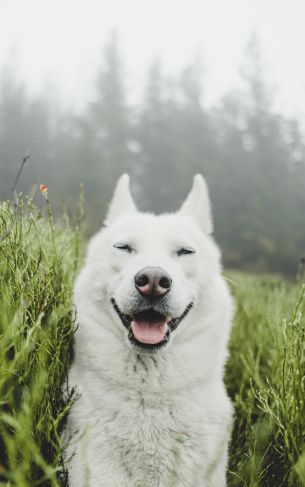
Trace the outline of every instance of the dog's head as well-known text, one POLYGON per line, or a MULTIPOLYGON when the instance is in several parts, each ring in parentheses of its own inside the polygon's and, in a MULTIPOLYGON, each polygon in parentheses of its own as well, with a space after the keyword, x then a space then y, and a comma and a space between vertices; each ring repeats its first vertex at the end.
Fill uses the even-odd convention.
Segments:
POLYGON ((100 326, 116 327, 116 331, 128 345, 143 353, 159 351, 166 348, 176 335, 184 333, 186 337, 191 331, 191 325, 194 315, 203 304, 208 295, 205 291, 214 276, 219 274, 220 269, 218 249, 211 236, 212 226, 209 197, 205 181, 201 175, 195 176, 193 187, 178 213, 157 215, 138 212, 129 190, 129 176, 123 175, 118 181, 105 223, 104 227, 90 242, 86 263, 76 286, 76 305, 80 296, 86 294, 87 298, 86 306, 93 306, 100 317, 100 326), (105 325, 102 319, 104 315, 112 316, 105 325))

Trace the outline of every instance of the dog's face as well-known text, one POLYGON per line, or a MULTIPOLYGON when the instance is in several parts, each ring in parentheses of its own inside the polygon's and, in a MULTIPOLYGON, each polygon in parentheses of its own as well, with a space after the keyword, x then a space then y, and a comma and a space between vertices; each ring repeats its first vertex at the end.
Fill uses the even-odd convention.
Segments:
MULTIPOLYGON (((77 286, 80 293, 84 292, 85 288, 96 308, 112 317, 107 326, 118 327, 121 338, 127 345, 143 353, 154 353, 167 347, 178 333, 188 334, 188 324, 192 319, 192 315, 201 304, 205 297, 205 290, 213 273, 219 272, 219 256, 218 249, 209 235, 212 230, 208 193, 202 176, 195 176, 193 188, 179 212, 157 216, 138 212, 130 194, 128 176, 123 176, 119 181, 109 211, 105 228, 93 238, 90 244, 87 261, 77 286)), ((100 326, 104 326, 101 318, 100 326)))

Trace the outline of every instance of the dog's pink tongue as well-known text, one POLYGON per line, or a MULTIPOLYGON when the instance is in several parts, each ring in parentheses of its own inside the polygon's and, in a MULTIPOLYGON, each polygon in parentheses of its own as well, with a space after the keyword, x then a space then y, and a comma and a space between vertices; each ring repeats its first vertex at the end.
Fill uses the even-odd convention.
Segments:
POLYGON ((147 344, 155 344, 161 342, 164 338, 168 328, 167 322, 165 321, 163 322, 151 323, 147 321, 138 321, 134 320, 131 324, 132 331, 136 339, 140 342, 147 344))

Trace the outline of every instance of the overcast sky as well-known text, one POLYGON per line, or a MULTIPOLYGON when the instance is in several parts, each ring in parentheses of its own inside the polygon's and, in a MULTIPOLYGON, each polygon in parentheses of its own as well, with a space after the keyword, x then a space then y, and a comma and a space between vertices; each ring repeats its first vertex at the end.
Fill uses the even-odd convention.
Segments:
POLYGON ((277 106, 281 111, 302 117, 305 113, 305 65, 304 58, 305 36, 305 0, 0 0, 0 66, 4 64, 13 56, 21 77, 25 79, 31 91, 37 92, 53 85, 67 102, 82 101, 90 98, 94 78, 101 54, 102 47, 113 28, 117 29, 128 75, 128 86, 131 92, 137 92, 142 85, 148 66, 157 54, 162 58, 165 69, 170 73, 175 73, 194 58, 194 54, 200 52, 204 63, 206 75, 206 90, 208 101, 214 103, 227 90, 237 85, 239 67, 244 47, 252 32, 257 33, 261 43, 267 80, 277 87, 277 106))

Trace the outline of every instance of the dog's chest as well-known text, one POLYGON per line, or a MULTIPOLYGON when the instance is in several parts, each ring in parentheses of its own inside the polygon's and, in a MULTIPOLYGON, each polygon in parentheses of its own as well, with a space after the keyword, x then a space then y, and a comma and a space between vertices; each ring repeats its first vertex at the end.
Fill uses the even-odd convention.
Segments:
POLYGON ((157 480, 166 481, 166 485, 177 485, 177 479, 181 480, 190 470, 199 472, 207 449, 206 440, 207 436, 207 422, 199 391, 178 389, 170 390, 170 381, 161 375, 158 370, 148 370, 139 367, 136 373, 133 369, 132 376, 126 370, 126 386, 120 389, 112 390, 108 388, 104 390, 103 399, 95 425, 94 449, 101 462, 111 463, 114 468, 118 468, 125 472, 126 476, 139 482, 139 485, 158 485, 157 480), (195 464, 198 468, 194 469, 195 464))

